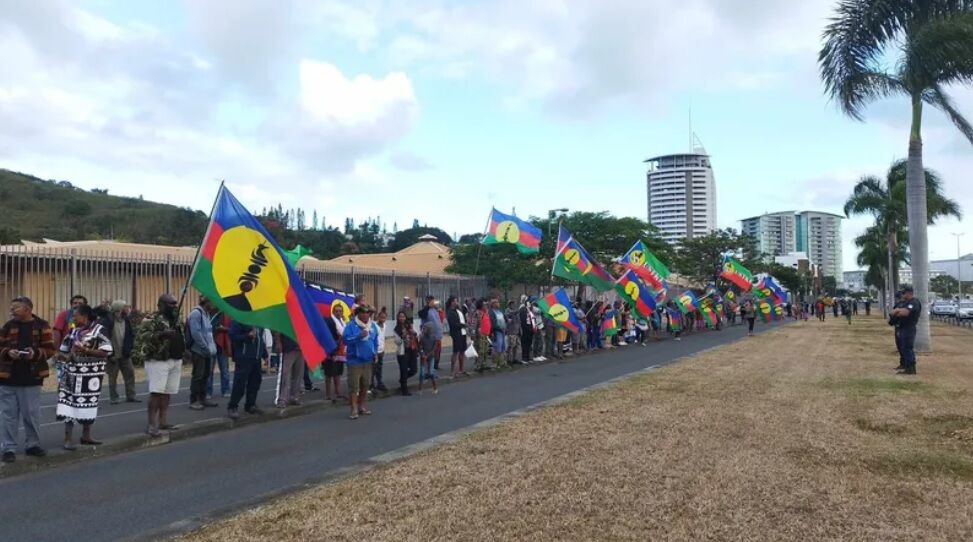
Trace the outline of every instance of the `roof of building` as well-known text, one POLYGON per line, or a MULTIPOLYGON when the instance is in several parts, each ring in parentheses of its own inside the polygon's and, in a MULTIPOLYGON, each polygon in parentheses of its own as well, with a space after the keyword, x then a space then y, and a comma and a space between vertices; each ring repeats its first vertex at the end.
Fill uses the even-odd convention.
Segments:
MULTIPOLYGON (((955 258, 951 258, 953 259, 937 260, 930 261, 930 263, 942 263, 955 262, 958 260, 955 258)), ((959 258, 960 261, 969 260, 973 260, 973 253, 969 253, 964 255, 959 258)))
POLYGON ((844 215, 822 211, 804 210, 806 211, 801 211, 795 214, 813 213, 814 214, 831 216, 843 219, 848 218, 844 215))
POLYGON ((709 154, 689 153, 674 153, 676 154, 662 155, 658 156, 644 160, 644 163, 658 161, 665 158, 690 157, 709 157, 709 154))
POLYGON ((157 256, 187 257, 192 258, 196 252, 196 247, 182 247, 148 244, 131 243, 109 240, 59 241, 45 238, 40 242, 36 242, 24 240, 21 245, 8 245, 0 246, 0 250, 11 252, 24 249, 24 247, 63 250, 69 250, 74 249, 87 254, 157 256))
POLYGON ((445 273, 445 269, 451 262, 449 248, 438 242, 434 236, 429 235, 421 237, 417 243, 393 253, 361 254, 350 254, 331 259, 329 262, 365 267, 416 273, 445 273))
MULTIPOLYGON (((311 269, 320 268, 346 268, 355 267, 362 270, 395 271, 406 274, 429 274, 438 275, 447 274, 445 269, 451 262, 449 247, 438 242, 434 236, 422 236, 418 242, 397 252, 392 253, 343 255, 330 260, 322 260, 309 256, 302 257, 300 265, 311 269)), ((0 253, 49 253, 53 257, 66 257, 71 250, 77 250, 79 256, 111 259, 164 261, 168 256, 179 262, 189 263, 196 254, 196 247, 180 247, 122 242, 109 240, 96 240, 63 242, 44 238, 43 242, 23 241, 21 245, 0 245, 0 253)))

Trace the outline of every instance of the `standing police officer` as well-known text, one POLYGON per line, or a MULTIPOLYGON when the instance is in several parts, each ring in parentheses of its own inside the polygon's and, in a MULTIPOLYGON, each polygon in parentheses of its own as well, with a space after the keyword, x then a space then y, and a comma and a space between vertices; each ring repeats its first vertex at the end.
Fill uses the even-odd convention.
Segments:
POLYGON ((903 294, 900 301, 891 312, 891 316, 897 322, 897 334, 900 353, 901 367, 897 370, 898 374, 916 375, 916 358, 914 350, 914 345, 916 334, 916 325, 921 315, 922 305, 920 301, 914 298, 913 287, 907 286, 901 289, 903 294))

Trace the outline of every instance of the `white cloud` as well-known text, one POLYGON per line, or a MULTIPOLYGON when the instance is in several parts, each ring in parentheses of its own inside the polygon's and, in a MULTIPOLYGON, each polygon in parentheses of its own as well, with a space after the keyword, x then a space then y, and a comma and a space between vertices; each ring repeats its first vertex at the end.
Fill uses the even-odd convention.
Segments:
POLYGON ((377 76, 343 73, 328 62, 289 56, 290 39, 263 35, 253 28, 259 21, 276 30, 291 28, 293 16, 279 3, 248 3, 246 8, 219 22, 219 3, 191 2, 192 29, 208 34, 205 45, 195 48, 141 22, 114 22, 63 2, 13 2, 11 8, 0 10, 0 50, 4 50, 4 66, 0 76, 0 165, 45 177, 68 179, 82 186, 109 187, 112 193, 125 193, 199 208, 205 206, 210 193, 200 188, 220 178, 242 191, 241 199, 254 208, 281 200, 333 205, 335 198, 319 196, 334 190, 332 180, 357 171, 362 160, 378 155, 412 129, 419 108, 409 77, 400 71, 377 76), (259 78, 278 72, 270 95, 259 78), (265 45, 271 50, 251 54, 265 45))
POLYGON ((304 59, 300 64, 301 101, 304 109, 322 122, 339 124, 343 126, 356 126, 364 124, 411 123, 416 113, 417 103, 409 78, 402 72, 391 73, 380 79, 375 79, 368 75, 359 75, 353 78, 347 78, 332 64, 304 59))
POLYGON ((636 3, 623 0, 504 0, 486 3, 449 3, 411 0, 390 2, 374 13, 380 27, 389 28, 389 58, 402 65, 430 70, 444 77, 485 77, 509 86, 511 104, 535 99, 563 115, 583 114, 620 99, 649 104, 674 92, 705 88, 779 84, 777 63, 783 58, 814 58, 823 24, 833 4, 832 0, 813 0, 796 4, 765 0, 746 3, 702 0, 650 0, 636 3))

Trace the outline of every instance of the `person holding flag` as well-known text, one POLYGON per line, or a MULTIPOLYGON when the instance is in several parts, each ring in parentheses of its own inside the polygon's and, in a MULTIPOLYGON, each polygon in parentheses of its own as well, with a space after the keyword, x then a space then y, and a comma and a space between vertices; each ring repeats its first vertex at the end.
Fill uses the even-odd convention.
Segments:
POLYGON ((621 266, 633 272, 647 285, 657 291, 665 290, 670 272, 668 268, 648 249, 642 241, 638 240, 618 261, 621 266))
MULTIPOLYGON (((582 326, 575 313, 569 296, 565 290, 560 289, 555 292, 538 300, 537 305, 542 314, 561 329, 571 333, 580 333, 582 326)), ((555 351, 554 355, 560 358, 560 353, 555 351)))
POLYGON ((513 244, 521 254, 533 254, 538 252, 542 236, 541 230, 529 222, 520 219, 513 215, 508 215, 500 212, 493 208, 489 216, 486 233, 482 239, 481 244, 485 245, 506 244, 513 244))
POLYGON ((559 228, 559 236, 557 242, 556 251, 552 269, 552 275, 569 280, 581 282, 590 286, 601 292, 609 291, 614 288, 614 279, 599 263, 592 258, 584 248, 562 224, 559 228))
POLYGON ((198 251, 189 282, 216 307, 237 323, 276 331, 296 341, 310 369, 316 372, 327 357, 337 347, 335 339, 327 328, 305 286, 281 249, 264 228, 228 190, 221 184, 210 218, 206 233, 198 251))

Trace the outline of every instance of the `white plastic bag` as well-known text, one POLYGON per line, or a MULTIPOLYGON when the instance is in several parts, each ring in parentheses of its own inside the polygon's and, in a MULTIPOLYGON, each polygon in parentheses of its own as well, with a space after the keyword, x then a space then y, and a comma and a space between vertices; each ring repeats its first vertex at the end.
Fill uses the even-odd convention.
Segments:
POLYGON ((470 344, 466 350, 464 354, 467 359, 472 359, 477 358, 478 354, 476 350, 472 344, 470 344))

